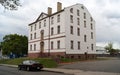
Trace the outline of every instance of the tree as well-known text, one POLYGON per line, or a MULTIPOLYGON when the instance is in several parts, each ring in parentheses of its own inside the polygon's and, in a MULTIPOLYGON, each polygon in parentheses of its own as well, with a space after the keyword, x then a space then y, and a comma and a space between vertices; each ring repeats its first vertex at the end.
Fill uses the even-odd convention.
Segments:
POLYGON ((17 55, 15 56, 19 56, 27 54, 28 50, 28 38, 25 36, 20 35, 16 34, 12 34, 8 35, 5 35, 3 38, 3 42, 1 43, 2 47, 3 52, 2 50, 3 54, 4 55, 10 55, 11 53, 17 55))
POLYGON ((116 51, 117 50, 113 49, 113 43, 110 42, 110 44, 109 42, 107 46, 105 46, 106 51, 107 49, 110 54, 111 55, 113 55, 116 51))
POLYGON ((17 10, 19 5, 20 7, 21 5, 20 4, 20 0, 0 0, 0 4, 6 9, 11 10, 17 10))
POLYGON ((0 52, 2 47, 1 45, 1 41, 0 43, 0 52))

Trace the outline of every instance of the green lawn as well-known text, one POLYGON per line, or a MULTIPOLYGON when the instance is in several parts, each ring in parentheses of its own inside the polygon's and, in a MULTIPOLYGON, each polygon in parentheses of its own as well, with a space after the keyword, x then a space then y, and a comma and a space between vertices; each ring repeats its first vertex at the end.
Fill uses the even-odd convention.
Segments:
MULTIPOLYGON (((58 66, 58 63, 57 64, 56 59, 46 58, 16 58, 14 59, 2 59, 0 60, 0 64, 4 64, 17 65, 21 63, 23 62, 21 61, 28 60, 33 60, 41 63, 45 66, 43 67, 49 68, 53 68, 58 66)), ((57 61, 61 63, 65 63, 76 62, 81 61, 76 59, 61 58, 57 61)), ((95 58, 97 59, 93 59, 96 60, 108 60, 108 58, 95 58)), ((92 59, 91 61, 93 61, 92 59)))
POLYGON ((57 63, 52 59, 48 58, 33 58, 35 59, 31 58, 16 58, 14 59, 4 59, 0 60, 0 64, 6 64, 17 65, 21 63, 23 62, 21 61, 28 60, 34 60, 39 62, 43 64, 44 66, 45 67, 50 68, 57 67, 57 63))

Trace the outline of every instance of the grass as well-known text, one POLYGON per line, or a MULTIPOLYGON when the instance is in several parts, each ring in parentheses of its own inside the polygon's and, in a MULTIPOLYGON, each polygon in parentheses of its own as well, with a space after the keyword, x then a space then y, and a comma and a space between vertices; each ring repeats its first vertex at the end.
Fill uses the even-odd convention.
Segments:
POLYGON ((50 68, 57 67, 57 63, 52 59, 48 58, 17 58, 13 59, 4 59, 0 60, 0 64, 4 64, 17 65, 21 63, 23 62, 21 61, 28 60, 32 60, 37 61, 43 64, 44 66, 45 67, 50 68))
MULTIPOLYGON (((0 60, 0 64, 4 64, 17 65, 21 63, 23 62, 21 61, 28 60, 33 60, 39 62, 45 66, 43 67, 50 68, 54 68, 58 66, 58 62, 57 64, 56 60, 49 58, 16 58, 14 59, 2 59, 0 60)), ((60 63, 66 63, 77 62, 81 60, 73 59, 65 58, 61 58, 59 59, 60 63)), ((93 59, 96 60, 109 60, 109 58, 95 58, 97 59, 93 59)), ((93 61, 92 59, 91 61, 93 61)))
POLYGON ((66 63, 79 61, 79 60, 66 58, 61 58, 61 60, 60 58, 61 62, 66 63))
MULTIPOLYGON (((4 64, 17 65, 21 63, 23 62, 21 61, 28 60, 33 60, 39 62, 45 66, 43 67, 50 68, 54 68, 58 66, 58 62, 57 64, 56 60, 49 58, 15 58, 13 59, 2 59, 0 60, 0 64, 4 64)), ((79 60, 65 58, 60 58, 62 59, 59 59, 61 63, 66 63, 78 61, 79 60)))

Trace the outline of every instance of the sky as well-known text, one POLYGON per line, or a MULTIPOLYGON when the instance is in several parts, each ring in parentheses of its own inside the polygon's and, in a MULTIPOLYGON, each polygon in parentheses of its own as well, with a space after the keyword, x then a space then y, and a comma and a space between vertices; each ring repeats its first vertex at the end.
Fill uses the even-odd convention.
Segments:
POLYGON ((0 4, 0 42, 4 36, 8 34, 14 34, 27 35, 28 37, 28 24, 35 21, 37 19, 41 12, 43 12, 47 13, 47 8, 52 6, 53 12, 56 12, 57 6, 56 8, 57 2, 61 2, 62 4, 62 8, 67 7, 73 5, 77 3, 83 4, 88 10, 89 11, 96 22, 96 44, 97 46, 101 46, 103 47, 107 45, 107 43, 112 42, 114 46, 114 48, 119 48, 120 50, 120 8, 119 10, 120 4, 120 0, 22 0, 20 1, 22 6, 17 9, 19 10, 15 11, 13 11, 5 10, 0 4))

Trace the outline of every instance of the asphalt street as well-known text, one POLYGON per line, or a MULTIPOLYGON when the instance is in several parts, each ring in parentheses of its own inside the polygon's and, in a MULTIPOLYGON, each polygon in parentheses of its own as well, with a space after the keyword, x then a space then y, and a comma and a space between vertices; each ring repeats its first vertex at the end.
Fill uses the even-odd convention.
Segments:
POLYGON ((67 75, 69 74, 57 73, 53 72, 41 71, 21 71, 17 70, 17 68, 8 67, 4 66, 0 66, 0 75, 67 75))
POLYGON ((116 58, 118 59, 105 60, 95 61, 88 61, 82 62, 84 61, 80 62, 79 62, 71 64, 61 66, 58 68, 72 69, 77 69, 85 71, 91 71, 104 72, 109 72, 116 73, 120 73, 120 58, 116 58))

